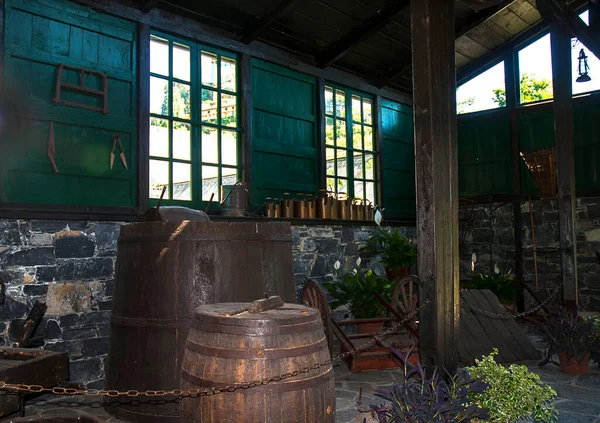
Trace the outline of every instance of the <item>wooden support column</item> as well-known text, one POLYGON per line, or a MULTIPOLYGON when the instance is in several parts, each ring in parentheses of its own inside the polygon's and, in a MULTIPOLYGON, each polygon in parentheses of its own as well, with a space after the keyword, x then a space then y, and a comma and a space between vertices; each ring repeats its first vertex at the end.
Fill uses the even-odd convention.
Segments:
POLYGON ((147 24, 138 24, 138 49, 139 53, 137 57, 138 74, 138 179, 138 203, 139 211, 142 215, 149 207, 149 143, 150 131, 149 127, 150 123, 149 111, 150 103, 150 26, 147 24))
POLYGON ((569 309, 576 310, 578 305, 578 293, 576 243, 575 212, 576 193, 574 163, 574 133, 572 87, 571 71, 572 67, 571 58, 571 33, 560 22, 550 23, 551 33, 552 61, 554 104, 554 123, 557 167, 558 203, 560 230, 563 300, 564 305, 569 309))
MULTIPOLYGON (((242 90, 242 108, 241 112, 242 134, 242 143, 241 143, 243 162, 242 179, 246 182, 249 192, 252 193, 252 138, 253 134, 252 119, 252 70, 251 57, 247 54, 242 54, 240 62, 240 74, 242 90)), ((253 203, 252 208, 257 207, 253 203)))
POLYGON ((413 90, 415 142, 417 214, 418 264, 420 305, 430 302, 421 309, 419 330, 420 353, 424 363, 441 365, 449 371, 456 370, 459 313, 458 188, 456 97, 454 0, 411 0, 411 20, 413 61, 413 90))
POLYGON ((600 0, 591 0, 590 4, 589 13, 589 22, 591 30, 596 32, 600 31, 600 0))

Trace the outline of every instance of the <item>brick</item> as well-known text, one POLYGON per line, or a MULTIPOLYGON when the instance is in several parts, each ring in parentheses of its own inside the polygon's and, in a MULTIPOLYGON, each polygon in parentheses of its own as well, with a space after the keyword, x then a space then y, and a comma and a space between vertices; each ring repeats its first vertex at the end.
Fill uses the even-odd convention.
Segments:
POLYGON ((55 254, 57 258, 76 258, 93 257, 95 250, 95 242, 82 233, 75 231, 66 231, 64 232, 60 232, 55 235, 54 247, 55 249, 55 254))
POLYGON ((18 251, 5 256, 5 264, 9 266, 19 265, 23 266, 44 265, 54 264, 55 260, 53 247, 39 247, 35 248, 31 248, 18 251))
POLYGON ((61 231, 65 229, 67 225, 67 223, 63 221, 43 220, 33 220, 30 222, 31 230, 35 232, 55 233, 61 231))
POLYGON ((94 357, 96 358, 77 360, 70 362, 70 380, 77 382, 84 382, 92 380, 99 379, 102 374, 102 363, 100 358, 94 357))
POLYGON ((58 352, 67 352, 71 358, 76 357, 81 357, 83 349, 82 342, 78 340, 70 341, 49 342, 45 344, 44 349, 46 350, 58 352))
POLYGON ((17 301, 7 295, 4 302, 0 307, 0 320, 10 320, 25 317, 28 312, 27 304, 23 302, 17 301))
POLYGON ((62 340, 79 340, 95 338, 97 336, 97 332, 96 328, 85 327, 85 328, 64 329, 62 333, 62 340))
POLYGON ((114 263, 113 258, 90 258, 75 261, 73 278, 76 280, 90 280, 112 278, 114 275, 114 263))
POLYGON ((56 275, 56 267, 54 266, 40 266, 36 267, 35 279, 39 282, 53 282, 56 275))
POLYGON ((116 251, 117 247, 117 242, 120 230, 120 225, 112 223, 98 223, 96 227, 95 232, 96 243, 99 250, 112 250, 116 251))
POLYGON ((55 279, 58 281, 67 281, 74 280, 74 274, 75 264, 73 260, 66 260, 58 260, 55 270, 55 279))
POLYGON ((51 246, 53 242, 53 238, 51 234, 45 233, 33 233, 31 236, 29 243, 34 246, 51 246))
POLYGON ((108 350, 108 340, 107 336, 102 338, 88 339, 83 341, 83 355, 87 357, 95 357, 101 355, 107 354, 108 350))
POLYGON ((20 227, 16 221, 6 220, 0 220, 0 245, 18 246, 23 244, 22 240, 20 227))
POLYGON ((24 294, 31 296, 41 296, 46 295, 46 294, 48 290, 48 286, 46 285, 25 285, 23 289, 24 294))
POLYGON ((92 289, 98 289, 91 283, 77 283, 64 283, 50 284, 49 287, 46 302, 48 309, 46 314, 50 316, 55 315, 61 315, 89 311, 91 308, 92 289))

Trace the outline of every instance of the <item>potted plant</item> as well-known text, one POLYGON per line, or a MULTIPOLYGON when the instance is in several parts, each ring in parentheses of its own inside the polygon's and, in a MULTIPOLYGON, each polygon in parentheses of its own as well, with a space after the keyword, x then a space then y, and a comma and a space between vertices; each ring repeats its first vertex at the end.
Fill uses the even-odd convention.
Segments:
POLYGON ((598 348, 600 340, 596 329, 594 320, 591 318, 585 319, 580 316, 574 316, 570 313, 565 313, 551 321, 544 329, 544 337, 547 345, 546 348, 545 358, 540 364, 541 367, 549 362, 556 364, 553 360, 553 355, 558 353, 560 361, 560 370, 565 373, 572 374, 586 374, 589 370, 589 360, 598 348))
POLYGON ((417 252, 416 245, 408 238, 402 235, 399 229, 395 229, 389 232, 380 228, 376 228, 375 232, 369 239, 366 245, 359 250, 359 252, 371 257, 379 256, 385 268, 387 278, 392 281, 398 281, 409 274, 411 267, 415 266, 417 262, 417 252))
POLYGON ((489 409, 489 417, 485 422, 494 423, 500 423, 520 421, 532 417, 536 421, 548 423, 556 421, 558 414, 552 403, 557 394, 550 386, 541 381, 540 376, 528 370, 527 366, 513 364, 507 367, 495 362, 494 356, 498 354, 498 350, 494 348, 494 351, 480 360, 476 360, 476 365, 465 368, 472 378, 480 380, 489 385, 489 389, 478 392, 471 392, 468 397, 480 406, 489 409))
POLYGON ((394 383, 391 388, 381 388, 374 394, 387 402, 380 405, 371 405, 370 407, 374 415, 380 423, 386 423, 407 422, 411 423, 432 422, 446 423, 457 422, 475 422, 489 418, 488 409, 481 407, 470 399, 469 395, 482 391, 487 388, 487 384, 472 379, 468 373, 463 371, 452 376, 448 375, 448 383, 442 376, 436 367, 429 379, 420 363, 416 365, 411 364, 402 353, 396 350, 391 350, 404 362, 403 383, 394 383))
MULTIPOLYGON (((388 301, 391 301, 391 296, 393 288, 390 282, 385 278, 379 277, 371 270, 360 269, 360 258, 357 262, 358 268, 354 269, 352 273, 345 274, 339 280, 331 282, 324 282, 323 285, 333 299, 330 304, 333 310, 341 306, 347 306, 354 319, 369 319, 382 317, 386 309, 379 299, 375 296, 374 291, 378 293, 388 301)), ((366 322, 357 324, 359 333, 368 333, 379 332, 383 326, 383 322, 366 322)), ((337 261, 335 265, 336 270, 339 270, 340 265, 337 261)))
MULTIPOLYGON (((496 295, 499 301, 504 307, 508 311, 512 313, 516 313, 516 303, 518 295, 517 286, 510 270, 506 273, 501 273, 497 264, 495 264, 493 273, 486 274, 481 273, 475 274, 474 272, 471 280, 462 284, 465 289, 488 289, 496 295)), ((474 265, 477 257, 473 253, 471 270, 474 271, 474 265)))

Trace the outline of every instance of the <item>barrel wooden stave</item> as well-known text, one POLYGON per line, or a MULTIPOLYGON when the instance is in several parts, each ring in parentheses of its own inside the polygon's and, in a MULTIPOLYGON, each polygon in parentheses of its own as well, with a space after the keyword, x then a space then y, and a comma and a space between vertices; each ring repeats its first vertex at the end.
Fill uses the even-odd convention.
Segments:
MULTIPOLYGON (((251 301, 263 296, 266 281, 271 281, 272 292, 289 301, 296 299, 293 281, 292 243, 289 224, 277 222, 260 223, 148 222, 123 226, 120 234, 113 302, 109 356, 106 384, 107 389, 165 390, 176 389, 180 386, 180 365, 183 357, 185 342, 195 308, 200 305, 220 301, 251 301)), ((119 398, 118 404, 107 407, 110 413, 132 422, 180 422, 180 403, 174 398, 165 398, 167 403, 161 404, 138 397, 136 405, 130 405, 127 398, 119 398)))
MULTIPOLYGON (((182 389, 221 387, 225 385, 238 384, 275 377, 326 361, 330 357, 319 314, 314 310, 302 306, 287 304, 281 309, 260 313, 261 318, 250 319, 203 314, 208 308, 222 312, 240 305, 228 305, 224 308, 217 305, 200 307, 188 336, 182 369, 182 389), (230 324, 218 324, 219 320, 230 324)), ((280 382, 272 382, 266 385, 210 396, 195 398, 184 398, 182 406, 182 420, 188 422, 283 422, 335 422, 335 385, 332 365, 328 365, 280 382)))

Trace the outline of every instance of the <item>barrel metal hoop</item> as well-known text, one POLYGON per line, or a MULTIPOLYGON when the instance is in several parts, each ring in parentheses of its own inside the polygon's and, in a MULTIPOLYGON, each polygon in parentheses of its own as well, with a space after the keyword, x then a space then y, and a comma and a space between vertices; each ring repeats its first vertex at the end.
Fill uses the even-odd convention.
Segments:
POLYGON ((191 324, 192 328, 205 332, 220 333, 259 337, 273 335, 282 335, 306 333, 323 327, 320 319, 310 322, 304 324, 284 326, 280 325, 274 326, 252 327, 242 326, 233 326, 204 322, 194 319, 191 324))
MULTIPOLYGON (((251 392, 276 393, 298 391, 306 389, 310 389, 326 383, 333 379, 333 371, 331 367, 323 373, 311 378, 296 380, 276 382, 272 382, 262 385, 258 385, 250 390, 251 392)), ((203 388, 213 388, 217 389, 237 384, 235 382, 229 383, 223 383, 205 379, 192 375, 182 368, 182 379, 196 387, 203 388)), ((239 384, 241 390, 242 381, 239 384)))
POLYGON ((111 315, 111 324, 128 327, 146 327, 169 328, 188 328, 190 325, 191 319, 152 319, 140 318, 126 317, 114 315, 111 315))
MULTIPOLYGON (((202 324, 211 323, 232 326, 259 328, 281 326, 289 326, 312 322, 321 320, 318 311, 309 309, 305 310, 289 308, 285 305, 277 310, 278 312, 290 310, 297 311, 298 314, 283 318, 275 318, 265 313, 257 314, 255 318, 251 318, 247 315, 243 318, 236 316, 227 316, 208 314, 205 308, 198 308, 194 313, 194 319, 202 322, 202 324), (307 315, 302 315, 300 311, 307 311, 307 315)), ((240 307, 244 303, 239 303, 240 307)))
POLYGON ((284 242, 288 243, 292 242, 291 234, 255 233, 211 233, 201 232, 199 233, 163 234, 128 236, 122 236, 118 238, 118 244, 133 244, 179 242, 199 242, 203 243, 212 241, 219 242, 255 242, 259 241, 272 242, 284 242))
POLYGON ((262 360, 287 358, 305 356, 321 351, 328 351, 327 343, 325 338, 324 338, 315 343, 301 347, 278 349, 230 349, 216 348, 197 344, 189 339, 186 344, 186 349, 208 357, 214 357, 232 359, 245 359, 262 360))

